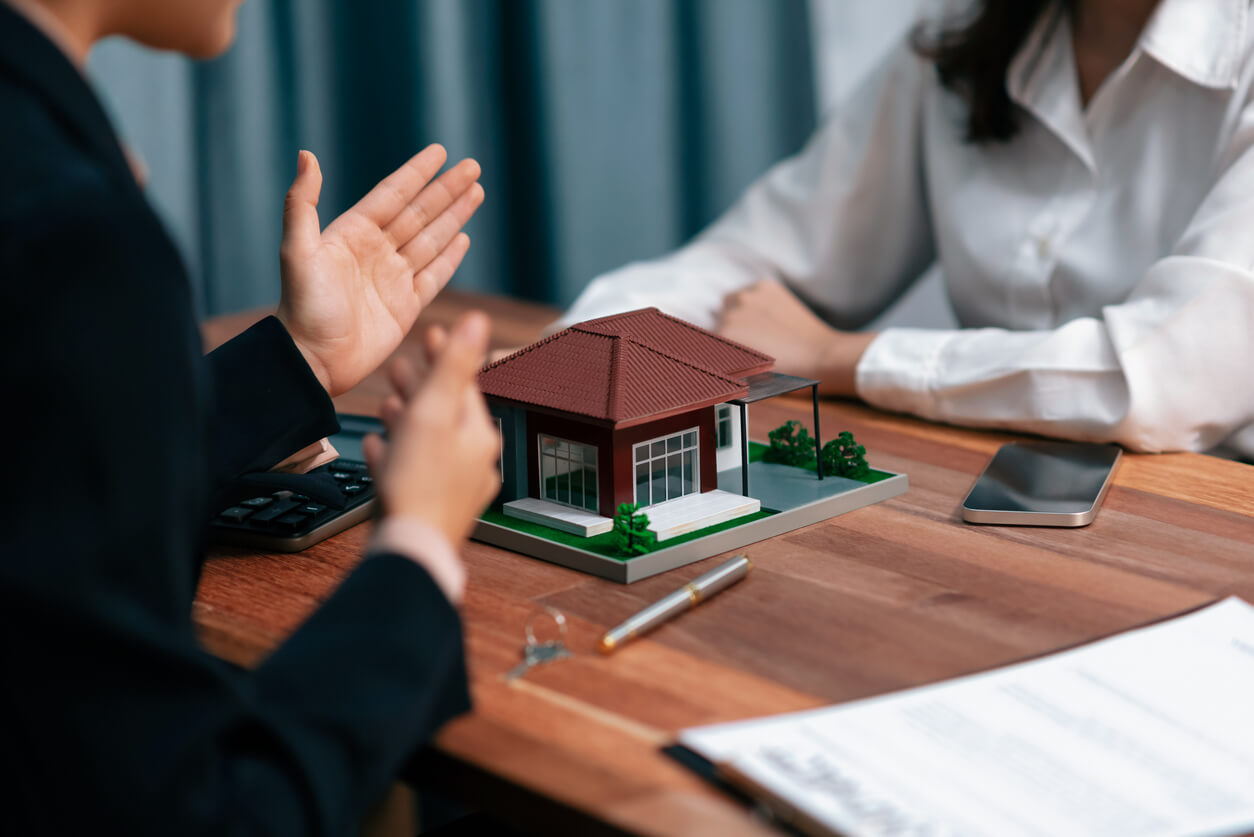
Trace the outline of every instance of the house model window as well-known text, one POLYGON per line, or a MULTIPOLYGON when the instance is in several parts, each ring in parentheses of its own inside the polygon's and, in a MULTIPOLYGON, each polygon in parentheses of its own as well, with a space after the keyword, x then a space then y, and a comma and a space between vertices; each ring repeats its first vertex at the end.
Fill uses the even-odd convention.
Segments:
POLYGON ((716 449, 721 451, 732 448, 734 444, 732 406, 728 404, 721 404, 716 407, 716 449))
POLYGON ((686 431, 634 445, 633 449, 635 466, 635 489, 634 502, 641 507, 646 507, 700 491, 698 428, 694 427, 686 431))
POLYGON ((543 499, 594 512, 598 510, 598 490, 597 451, 595 447, 548 436, 539 436, 540 490, 543 499))

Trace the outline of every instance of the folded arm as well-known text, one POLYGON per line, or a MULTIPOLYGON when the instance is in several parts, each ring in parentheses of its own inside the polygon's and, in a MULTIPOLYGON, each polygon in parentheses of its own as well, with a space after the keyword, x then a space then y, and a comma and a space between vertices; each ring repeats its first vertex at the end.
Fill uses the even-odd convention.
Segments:
POLYGON ((1254 226, 1254 106, 1247 102, 1226 148, 1220 150, 1217 177, 1170 253, 1149 267, 1124 301, 1101 308, 1100 316, 1076 318, 1054 329, 1031 331, 980 329, 953 331, 894 329, 885 331, 870 346, 857 368, 857 393, 873 405, 958 424, 1021 430, 1066 438, 1117 442, 1138 451, 1208 450, 1254 423, 1254 387, 1249 386, 1248 359, 1254 355, 1254 252, 1250 231, 1254 226))

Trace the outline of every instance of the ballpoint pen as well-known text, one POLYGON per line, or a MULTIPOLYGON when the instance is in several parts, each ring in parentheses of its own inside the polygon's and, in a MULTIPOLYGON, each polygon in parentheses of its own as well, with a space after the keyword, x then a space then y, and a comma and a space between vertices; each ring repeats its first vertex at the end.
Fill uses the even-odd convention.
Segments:
POLYGON ((621 624, 609 630, 598 640, 597 649, 604 654, 608 654, 627 642, 648 632, 677 615, 693 607, 744 578, 754 566, 746 555, 739 555, 729 561, 693 580, 674 592, 630 617, 621 624))

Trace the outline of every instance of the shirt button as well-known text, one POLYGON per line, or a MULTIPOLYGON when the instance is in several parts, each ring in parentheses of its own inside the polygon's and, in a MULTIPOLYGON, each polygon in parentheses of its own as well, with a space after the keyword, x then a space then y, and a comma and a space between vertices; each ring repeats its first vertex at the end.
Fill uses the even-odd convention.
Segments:
POLYGON ((1036 239, 1036 252, 1039 258, 1044 260, 1049 258, 1052 250, 1052 242, 1050 238, 1046 236, 1042 236, 1036 239))

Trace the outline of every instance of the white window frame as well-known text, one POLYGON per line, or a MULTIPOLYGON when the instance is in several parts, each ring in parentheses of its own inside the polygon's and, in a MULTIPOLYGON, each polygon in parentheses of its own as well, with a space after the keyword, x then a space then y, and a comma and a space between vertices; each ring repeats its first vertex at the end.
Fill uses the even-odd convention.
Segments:
POLYGON ((632 445, 632 468, 633 500, 639 507, 644 508, 692 494, 697 494, 701 492, 700 469, 700 434, 699 427, 692 427, 632 445), (661 462, 662 485, 667 486, 666 463, 669 456, 679 455, 681 472, 680 479, 681 493, 671 497, 668 487, 665 499, 657 500, 653 497, 653 485, 658 478, 653 463, 661 462), (640 484, 637 473, 639 466, 648 463, 650 475, 648 482, 650 495, 648 503, 642 503, 639 494, 640 484), (691 480, 692 488, 691 492, 682 492, 683 474, 682 454, 691 452, 692 476, 691 480), (665 447, 662 452, 656 454, 651 450, 654 444, 661 444, 665 447), (669 442, 674 439, 679 439, 679 445, 673 449, 669 442), (692 445, 684 443, 691 433, 692 445))
POLYGON ((596 446, 570 440, 543 433, 537 434, 538 489, 537 496, 544 500, 595 514, 599 512, 600 493, 599 488, 599 464, 598 450, 596 446), (568 475, 575 473, 571 466, 577 465, 583 481, 583 473, 590 467, 592 472, 593 506, 587 506, 588 491, 581 485, 580 492, 585 499, 584 505, 576 504, 570 501, 570 482, 568 479, 566 500, 560 499, 560 485, 555 478, 563 474, 558 470, 558 463, 565 463, 567 469, 564 473, 568 475), (556 447, 552 456, 545 453, 545 439, 567 445, 566 456, 559 456, 556 447), (553 461, 554 496, 548 496, 546 489, 546 460, 553 461), (580 449, 580 455, 577 459, 571 453, 576 449, 580 449), (584 454, 591 452, 590 461, 584 454))
POLYGON ((715 406, 715 450, 722 450, 732 449, 735 442, 733 406, 729 404, 720 404, 715 406), (721 428, 725 423, 726 431, 723 435, 721 428), (725 438, 725 444, 719 441, 725 438))

